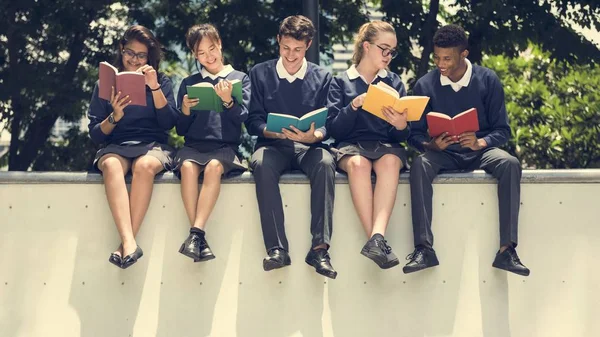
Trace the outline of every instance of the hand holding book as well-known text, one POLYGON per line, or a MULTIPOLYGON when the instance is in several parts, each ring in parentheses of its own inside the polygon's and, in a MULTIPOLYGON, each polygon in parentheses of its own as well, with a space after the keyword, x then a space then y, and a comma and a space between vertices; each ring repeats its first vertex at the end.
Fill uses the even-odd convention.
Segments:
POLYGON ((181 110, 184 115, 189 116, 191 113, 191 108, 195 106, 199 103, 199 99, 197 98, 189 98, 187 94, 185 94, 182 101, 182 105, 181 110))
POLYGON ((232 96, 233 86, 230 81, 226 80, 222 80, 214 86, 215 92, 221 99, 224 103, 231 102, 232 100, 232 96))
POLYGON ((124 108, 131 104, 131 100, 129 95, 122 96, 120 91, 115 94, 115 88, 112 86, 110 99, 110 103, 113 109, 113 114, 114 120, 118 122, 124 115, 124 108))
POLYGON ((137 71, 143 74, 145 79, 145 84, 151 89, 153 89, 160 88, 160 84, 158 82, 157 73, 155 69, 151 66, 147 64, 139 68, 137 71))
POLYGON ((290 126, 291 131, 287 129, 283 129, 282 132, 287 138, 293 141, 302 143, 309 144, 315 143, 321 141, 324 137, 320 130, 315 131, 315 122, 312 122, 309 129, 305 133, 293 126, 290 126))

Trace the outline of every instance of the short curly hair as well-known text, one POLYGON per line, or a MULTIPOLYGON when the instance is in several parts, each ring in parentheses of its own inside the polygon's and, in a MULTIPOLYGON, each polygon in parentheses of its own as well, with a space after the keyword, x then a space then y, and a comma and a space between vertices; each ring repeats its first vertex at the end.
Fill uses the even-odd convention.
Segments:
POLYGON ((284 36, 288 36, 298 40, 304 41, 308 44, 314 37, 316 30, 311 20, 304 16, 300 15, 296 15, 294 16, 290 16, 284 19, 280 25, 278 34, 280 38, 284 36))
POLYGON ((434 46, 441 48, 451 48, 458 47, 461 52, 467 49, 468 43, 468 39, 466 33, 463 28, 457 25, 453 24, 449 24, 438 29, 434 35, 433 40, 434 46))

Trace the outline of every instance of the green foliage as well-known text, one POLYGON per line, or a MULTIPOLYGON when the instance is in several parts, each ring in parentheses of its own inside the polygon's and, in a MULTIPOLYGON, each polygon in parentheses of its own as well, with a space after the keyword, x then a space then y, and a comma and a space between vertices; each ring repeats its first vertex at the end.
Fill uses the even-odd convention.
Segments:
POLYGON ((391 69, 396 72, 414 74, 408 82, 411 84, 426 73, 431 67, 432 40, 435 32, 443 23, 455 23, 461 25, 469 34, 469 59, 479 65, 484 55, 504 54, 510 57, 516 57, 528 47, 530 41, 540 46, 542 50, 549 52, 552 59, 575 64, 597 63, 600 58, 600 51, 598 47, 587 40, 572 28, 574 23, 586 28, 600 30, 600 2, 593 0, 488 0, 484 1, 462 0, 447 1, 433 0, 380 0, 380 9, 385 15, 384 19, 392 23, 396 29, 400 54, 391 64, 391 69), (413 47, 416 42, 417 48, 413 47))
POLYGON ((513 138, 509 145, 509 150, 517 155, 528 168, 577 168, 600 167, 600 93, 597 89, 600 85, 600 66, 587 64, 581 65, 572 65, 550 59, 550 54, 532 47, 530 55, 516 58, 510 58, 504 55, 490 57, 484 60, 483 65, 495 70, 503 83, 505 91, 506 103, 512 130, 513 138))
POLYGON ((95 145, 91 140, 87 132, 82 132, 76 127, 68 130, 63 139, 56 141, 47 141, 39 151, 39 155, 32 168, 35 171, 87 171, 92 169, 92 163, 97 149, 95 145))

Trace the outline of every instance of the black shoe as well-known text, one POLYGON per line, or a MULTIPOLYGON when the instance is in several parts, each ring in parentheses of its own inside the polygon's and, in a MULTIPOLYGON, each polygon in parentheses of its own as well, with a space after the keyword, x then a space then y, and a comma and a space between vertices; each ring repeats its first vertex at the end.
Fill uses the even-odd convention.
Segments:
POLYGON ((493 263, 493 267, 505 270, 523 276, 530 276, 530 271, 527 267, 522 264, 514 247, 511 246, 506 249, 502 253, 498 252, 493 263))
POLYGON ((143 255, 143 251, 142 250, 138 245, 133 253, 126 256, 122 259, 121 269, 126 269, 137 262, 143 255))
POLYGON ((273 248, 268 251, 268 256, 263 259, 263 270, 267 271, 287 266, 291 264, 291 260, 288 252, 283 249, 279 248, 273 248))
POLYGON ((119 255, 115 253, 111 253, 110 257, 109 257, 108 261, 118 267, 121 268, 122 262, 122 257, 119 255))
POLYGON ((395 266, 399 264, 399 261, 396 255, 392 252, 392 248, 386 244, 387 242, 382 235, 376 234, 368 240, 361 250, 361 254, 367 257, 375 262, 379 267, 383 269, 387 269, 395 266))
POLYGON ((337 276, 337 272, 333 268, 330 261, 330 257, 327 250, 323 248, 320 248, 315 250, 311 249, 308 253, 305 259, 306 263, 314 267, 317 273, 330 278, 334 280, 337 276))
MULTIPOLYGON (((122 256, 113 252, 110 256, 108 260, 111 263, 120 268, 121 268, 122 262, 122 256)), ((118 249, 121 253, 122 255, 123 250, 122 245, 123 244, 119 245, 118 249)))
POLYGON ((212 252, 205 238, 205 232, 201 230, 197 229, 191 229, 188 237, 180 247, 179 252, 184 255, 191 258, 196 262, 201 262, 210 260, 215 258, 215 256, 212 252))
POLYGON ((439 265, 439 262, 435 252, 432 248, 417 246, 413 252, 405 258, 410 261, 403 267, 403 272, 406 274, 418 271, 435 266, 439 265))

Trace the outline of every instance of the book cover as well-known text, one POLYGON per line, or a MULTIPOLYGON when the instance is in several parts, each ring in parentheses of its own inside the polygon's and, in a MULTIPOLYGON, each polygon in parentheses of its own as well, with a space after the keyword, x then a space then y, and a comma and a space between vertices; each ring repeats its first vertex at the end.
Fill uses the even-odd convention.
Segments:
POLYGON ((436 137, 445 132, 448 132, 448 135, 455 137, 465 132, 475 132, 479 130, 478 116, 476 108, 472 108, 458 114, 454 117, 450 117, 445 114, 437 112, 429 112, 426 116, 430 137, 436 137))
MULTIPOLYGON (((212 84, 207 82, 201 82, 191 86, 187 86, 187 90, 188 98, 199 98, 199 103, 190 109, 192 110, 203 110, 220 112, 224 112, 223 102, 219 96, 216 93, 212 84)), ((230 81, 233 86, 232 93, 232 97, 238 102, 243 102, 242 85, 240 79, 230 81)))
POLYGON ((315 122, 315 129, 325 126, 328 112, 328 108, 324 107, 312 111, 299 118, 295 116, 277 113, 269 113, 267 117, 267 131, 280 133, 283 128, 291 130, 289 125, 291 125, 304 132, 310 129, 311 123, 315 122))
POLYGON ((382 109, 385 106, 390 106, 395 110, 401 112, 407 109, 408 113, 407 117, 407 121, 419 121, 429 101, 429 97, 425 96, 407 96, 399 97, 399 93, 393 88, 381 81, 375 85, 369 85, 362 109, 382 119, 387 120, 383 114, 382 109))
POLYGON ((99 66, 99 97, 108 101, 110 101, 112 87, 115 87, 115 94, 121 91, 121 97, 128 95, 130 96, 131 104, 132 105, 146 106, 146 88, 144 75, 137 72, 119 72, 117 68, 106 62, 101 62, 99 66))

